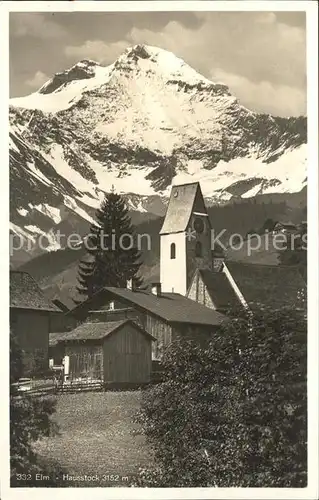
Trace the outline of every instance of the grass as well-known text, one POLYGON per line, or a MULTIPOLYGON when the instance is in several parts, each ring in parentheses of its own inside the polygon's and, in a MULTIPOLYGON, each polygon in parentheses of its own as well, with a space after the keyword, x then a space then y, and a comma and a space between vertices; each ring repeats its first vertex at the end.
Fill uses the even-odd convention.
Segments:
POLYGON ((127 392, 110 392, 65 394, 58 397, 55 419, 60 429, 59 436, 45 438, 35 444, 35 450, 46 460, 57 462, 68 471, 69 475, 80 476, 97 476, 98 480, 90 481, 62 481, 61 486, 77 486, 128 486, 140 468, 149 465, 151 458, 151 454, 146 444, 145 437, 139 433, 139 425, 133 422, 133 417, 139 407, 140 392, 135 391, 127 392))

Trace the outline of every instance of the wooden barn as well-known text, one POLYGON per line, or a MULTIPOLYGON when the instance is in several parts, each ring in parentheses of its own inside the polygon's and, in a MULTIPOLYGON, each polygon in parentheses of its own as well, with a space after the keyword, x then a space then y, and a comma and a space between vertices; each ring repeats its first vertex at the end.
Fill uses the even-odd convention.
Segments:
POLYGON ((199 342, 207 342, 218 328, 227 318, 222 314, 177 293, 162 293, 160 284, 156 282, 150 291, 136 289, 109 287, 105 287, 98 292, 90 299, 81 304, 68 313, 77 321, 84 321, 91 318, 97 318, 101 321, 112 321, 115 315, 123 317, 128 314, 144 330, 156 339, 152 346, 152 360, 161 360, 163 348, 178 338, 184 338, 193 339, 199 342))
POLYGON ((68 358, 68 372, 70 381, 78 381, 82 380, 101 381, 108 385, 130 385, 150 383, 151 373, 151 362, 152 342, 156 339, 131 320, 100 322, 85 322, 70 332, 50 333, 50 352, 55 364, 59 364, 64 356, 68 358))
POLYGON ((33 278, 27 272, 14 271, 10 271, 10 326, 11 330, 16 337, 22 351, 22 358, 24 369, 24 375, 33 375, 45 371, 49 368, 49 359, 48 355, 49 343, 49 335, 51 320, 51 314, 55 314, 58 310, 55 305, 49 302, 33 278))

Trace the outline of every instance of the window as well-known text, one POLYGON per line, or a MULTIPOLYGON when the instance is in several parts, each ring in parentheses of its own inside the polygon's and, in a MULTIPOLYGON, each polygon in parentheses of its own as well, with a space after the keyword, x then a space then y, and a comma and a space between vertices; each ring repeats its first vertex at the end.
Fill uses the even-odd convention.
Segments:
POLYGON ((195 256, 197 257, 201 257, 202 255, 202 245, 200 241, 197 241, 195 247, 195 256))
POLYGON ((175 259, 176 257, 176 247, 175 243, 172 243, 170 247, 170 257, 171 259, 175 259))
POLYGON ((204 222, 201 218, 197 217, 196 217, 194 221, 194 222, 193 226, 195 231, 200 234, 204 232, 204 227, 205 229, 204 222))

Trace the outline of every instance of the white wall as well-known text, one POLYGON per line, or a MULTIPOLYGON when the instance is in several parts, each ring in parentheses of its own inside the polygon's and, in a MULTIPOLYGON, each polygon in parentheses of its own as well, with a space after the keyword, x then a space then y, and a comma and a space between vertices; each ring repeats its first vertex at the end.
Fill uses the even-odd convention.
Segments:
POLYGON ((171 234, 165 235, 161 235, 160 248, 160 279, 162 286, 162 292, 172 292, 179 293, 185 296, 187 291, 186 278, 186 243, 185 232, 182 233, 171 234), (176 259, 170 259, 170 249, 171 243, 175 243, 176 247, 176 259))

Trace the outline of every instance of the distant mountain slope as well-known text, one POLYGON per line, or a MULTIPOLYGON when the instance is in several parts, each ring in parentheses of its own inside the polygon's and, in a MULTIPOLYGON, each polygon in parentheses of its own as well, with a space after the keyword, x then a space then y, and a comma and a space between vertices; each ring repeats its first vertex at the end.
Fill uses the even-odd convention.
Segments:
POLYGON ((116 190, 125 194, 130 209, 141 214, 163 215, 171 185, 199 180, 208 203, 224 203, 234 198, 246 198, 262 195, 298 193, 305 187, 307 175, 306 160, 306 117, 282 118, 253 112, 243 107, 223 83, 209 81, 173 54, 159 48, 139 45, 127 49, 111 66, 104 67, 93 61, 85 60, 56 75, 36 92, 25 97, 10 100, 10 193, 11 231, 27 241, 32 241, 40 235, 46 236, 50 250, 60 248, 55 233, 61 226, 67 233, 74 230, 84 235, 105 192, 114 185, 116 190))

